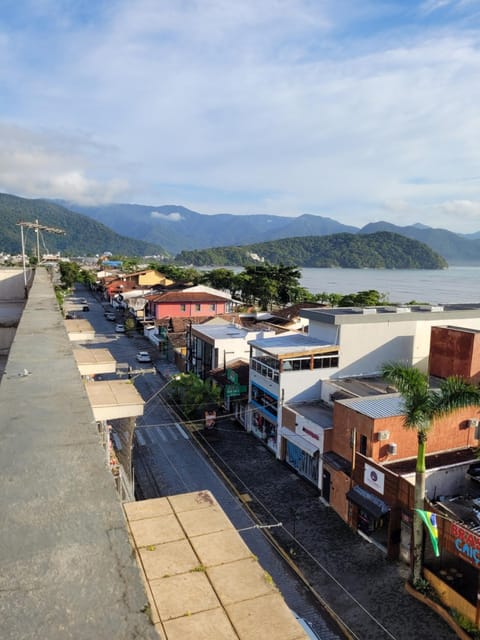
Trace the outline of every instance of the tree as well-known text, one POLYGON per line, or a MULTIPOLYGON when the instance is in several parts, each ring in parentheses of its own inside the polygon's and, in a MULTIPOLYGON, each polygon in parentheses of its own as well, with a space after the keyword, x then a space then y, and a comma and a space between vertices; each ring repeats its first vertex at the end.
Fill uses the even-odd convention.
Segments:
POLYGON ((70 262, 66 262, 62 261, 58 263, 62 282, 66 288, 71 288, 78 279, 80 268, 76 263, 70 262))
POLYGON ((189 419, 201 418, 205 410, 213 406, 217 407, 220 403, 221 395, 220 387, 214 385, 209 381, 204 381, 192 372, 187 374, 182 374, 175 379, 170 386, 170 391, 174 401, 178 403, 181 410, 189 419))
MULTIPOLYGON (((449 414, 461 408, 480 404, 480 391, 477 387, 458 377, 450 377, 443 380, 438 389, 431 389, 429 385, 429 376, 414 367, 395 362, 383 364, 382 373, 386 380, 395 386, 403 397, 404 403, 404 428, 416 430, 418 443, 416 467, 414 508, 423 510, 426 496, 425 489, 426 452, 427 436, 436 419, 449 414)), ((421 579, 422 569, 423 525, 418 512, 414 510, 413 525, 413 560, 411 570, 411 579, 414 586, 421 579)))

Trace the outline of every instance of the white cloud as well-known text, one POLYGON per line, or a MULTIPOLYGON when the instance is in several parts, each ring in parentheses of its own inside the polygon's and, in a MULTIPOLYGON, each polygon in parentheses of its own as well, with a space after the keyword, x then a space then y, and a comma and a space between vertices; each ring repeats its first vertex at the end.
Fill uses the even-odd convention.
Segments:
POLYGON ((88 167, 91 156, 100 152, 96 144, 81 136, 64 135, 51 131, 33 131, 15 126, 0 124, 0 137, 2 141, 0 148, 0 191, 31 197, 60 198, 72 200, 84 204, 92 204, 102 202, 110 202, 128 193, 128 182, 114 178, 103 180, 89 177, 88 167))
MULTIPOLYGON (((480 202, 480 182, 462 180, 462 176, 475 176, 480 159, 478 144, 480 88, 480 39, 477 31, 451 23, 395 23, 409 14, 403 3, 289 0, 245 0, 238 4, 227 0, 134 0, 101 3, 97 21, 86 15, 80 23, 65 9, 81 5, 57 3, 51 30, 35 32, 35 22, 12 35, 0 31, 0 50, 8 55, 8 64, 2 64, 0 86, 6 97, 0 106, 0 134, 8 130, 7 143, 0 151, 0 184, 4 190, 24 195, 159 203, 176 202, 201 212, 266 213, 280 214, 319 213, 359 226, 375 216, 396 214, 385 202, 407 202, 405 209, 424 215, 441 216, 447 227, 458 224, 443 203, 480 202), (380 28, 382 13, 389 20, 380 28)), ((422 20, 443 15, 447 9, 468 10, 468 2, 433 0, 417 5, 422 20)), ((51 0, 36 5, 35 19, 45 17, 51 0)), ((474 215, 463 219, 474 231, 478 221, 474 215)))
POLYGON ((156 211, 152 211, 150 215, 153 218, 159 219, 163 219, 172 222, 178 222, 182 220, 183 220, 183 216, 178 212, 172 212, 167 214, 156 211))

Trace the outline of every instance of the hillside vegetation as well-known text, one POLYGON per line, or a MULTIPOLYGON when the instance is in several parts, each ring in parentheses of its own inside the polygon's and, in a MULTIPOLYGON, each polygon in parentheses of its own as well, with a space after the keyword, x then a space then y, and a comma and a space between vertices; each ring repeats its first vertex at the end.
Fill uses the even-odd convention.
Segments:
POLYGON ((178 263, 200 266, 246 266, 256 262, 255 255, 271 264, 297 265, 301 267, 319 267, 403 269, 442 269, 448 266, 446 261, 426 245, 395 233, 387 232, 380 232, 364 235, 345 233, 336 234, 328 236, 298 237, 242 246, 214 248, 205 250, 183 251, 175 257, 178 263))
MULTIPOLYGON (((6 194, 0 194, 0 251, 11 254, 21 253, 21 234, 18 222, 34 222, 38 220, 40 224, 65 230, 65 235, 42 232, 40 246, 42 253, 55 253, 60 251, 62 255, 94 255, 109 251, 113 253, 128 256, 158 255, 166 253, 160 246, 150 243, 121 236, 102 224, 87 216, 72 212, 64 207, 46 200, 32 200, 6 194)), ((34 253, 36 238, 33 230, 25 229, 26 253, 34 253)))

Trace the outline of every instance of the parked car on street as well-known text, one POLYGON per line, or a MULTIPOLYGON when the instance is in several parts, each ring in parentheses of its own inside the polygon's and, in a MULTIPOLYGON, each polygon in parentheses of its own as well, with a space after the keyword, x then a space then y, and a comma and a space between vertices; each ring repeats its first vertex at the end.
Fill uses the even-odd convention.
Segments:
POLYGON ((146 351, 140 351, 136 353, 136 358, 138 362, 151 362, 151 358, 150 354, 146 351))
POLYGON ((115 326, 115 332, 120 333, 125 333, 125 325, 122 323, 117 323, 115 326))
POLYGON ((110 321, 114 321, 116 320, 116 316, 115 313, 111 312, 106 312, 105 314, 105 318, 110 321))
POLYGON ((82 311, 85 312, 89 312, 90 310, 90 309, 88 305, 84 305, 82 308, 82 311))

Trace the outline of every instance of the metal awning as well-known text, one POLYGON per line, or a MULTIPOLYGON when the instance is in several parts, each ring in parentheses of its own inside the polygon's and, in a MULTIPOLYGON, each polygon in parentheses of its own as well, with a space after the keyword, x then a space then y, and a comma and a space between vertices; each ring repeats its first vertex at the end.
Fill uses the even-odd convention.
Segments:
POLYGON ((390 511, 390 506, 383 501, 383 500, 369 492, 362 487, 357 485, 352 488, 346 495, 348 500, 367 512, 375 519, 379 519, 389 511, 390 511))
POLYGON ((280 431, 280 435, 293 444, 307 453, 311 456, 319 452, 319 449, 302 436, 289 430, 284 427, 282 427, 280 431))

